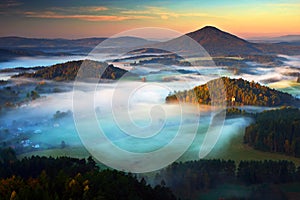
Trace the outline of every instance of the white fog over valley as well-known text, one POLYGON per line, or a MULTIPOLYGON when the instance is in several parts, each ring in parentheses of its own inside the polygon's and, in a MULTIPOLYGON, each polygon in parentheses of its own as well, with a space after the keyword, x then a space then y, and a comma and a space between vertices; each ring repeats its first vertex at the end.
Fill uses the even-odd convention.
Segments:
MULTIPOLYGON (((186 90, 205 83, 213 79, 223 76, 228 76, 232 78, 242 78, 249 81, 254 81, 281 91, 287 92, 299 98, 300 94, 300 84, 296 82, 295 74, 300 72, 300 56, 290 56, 278 55, 285 59, 283 66, 272 66, 251 62, 247 63, 250 67, 239 69, 239 73, 234 73, 231 66, 172 66, 162 66, 153 64, 140 66, 128 66, 123 63, 108 61, 115 66, 126 69, 144 78, 145 82, 138 80, 127 80, 99 83, 94 91, 95 85, 87 83, 81 83, 82 92, 85 97, 94 97, 94 111, 100 126, 107 137, 117 146, 131 152, 150 152, 167 145, 178 132, 179 127, 183 127, 186 135, 197 126, 196 136, 192 144, 179 160, 193 160, 198 159, 201 146, 210 145, 203 142, 212 119, 216 112, 209 106, 182 105, 165 103, 166 96, 174 91, 186 90), (149 126, 158 133, 142 139, 126 134, 126 130, 133 130, 131 126, 144 127, 149 126), (129 104, 123 108, 118 108, 114 110, 114 106, 122 104, 115 103, 116 99, 123 100, 129 104), (122 116, 126 122, 132 122, 122 126, 122 116), (183 118, 182 109, 188 110, 183 118), (185 69, 187 73, 180 71, 185 69), (134 92, 131 88, 137 88, 134 92)), ((65 92, 53 93, 43 93, 40 98, 26 103, 1 115, 0 128, 4 130, 0 138, 2 143, 16 144, 26 147, 31 146, 30 155, 74 155, 73 150, 84 148, 76 129, 73 113, 73 83, 60 82, 58 87, 67 88, 65 92)), ((216 129, 222 131, 219 140, 208 157, 221 157, 234 139, 242 140, 244 130, 253 120, 248 117, 237 117, 225 119, 224 126, 216 129)), ((69 57, 39 57, 21 58, 2 63, 0 63, 0 68, 47 66, 73 60, 78 60, 86 58, 81 56, 69 57)), ((250 106, 240 107, 250 112, 258 112, 271 108, 250 106)), ((116 56, 110 57, 107 53, 97 57, 97 61, 113 60, 116 56)), ((0 76, 1 80, 8 80, 13 73, 3 72, 0 76)), ((140 132, 141 136, 147 136, 147 132, 140 132)), ((180 143, 184 144, 188 142, 183 139, 180 143)), ((96 127, 86 127, 92 129, 96 127)))

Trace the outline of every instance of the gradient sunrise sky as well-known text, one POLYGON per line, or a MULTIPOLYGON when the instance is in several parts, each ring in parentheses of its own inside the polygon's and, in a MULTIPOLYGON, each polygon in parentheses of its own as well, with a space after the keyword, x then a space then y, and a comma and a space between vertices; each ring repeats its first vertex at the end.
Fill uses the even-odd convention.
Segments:
POLYGON ((160 27, 172 29, 180 32, 185 33, 199 29, 206 25, 212 25, 224 30, 245 38, 260 36, 275 36, 293 34, 300 34, 300 0, 289 0, 285 1, 275 0, 187 0, 183 1, 175 0, 153 0, 149 1, 141 0, 51 0, 0 0, 0 36, 19 36, 45 38, 71 38, 94 37, 107 37, 120 32, 134 28, 149 27, 160 27))

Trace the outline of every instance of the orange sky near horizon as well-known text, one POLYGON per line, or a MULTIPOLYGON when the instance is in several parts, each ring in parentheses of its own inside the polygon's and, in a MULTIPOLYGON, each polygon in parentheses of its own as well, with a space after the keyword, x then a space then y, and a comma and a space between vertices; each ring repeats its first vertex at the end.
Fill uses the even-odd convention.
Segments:
POLYGON ((108 37, 120 32, 136 28, 149 27, 159 27, 171 29, 182 33, 186 33, 197 30, 207 25, 215 26, 222 30, 226 31, 244 38, 259 37, 271 37, 285 35, 300 35, 300 4, 299 0, 253 0, 251 1, 241 0, 234 2, 227 0, 217 0, 213 1, 195 0, 178 1, 172 0, 135 1, 131 0, 94 1, 90 0, 82 1, 77 0, 69 1, 64 1, 54 0, 52 1, 40 0, 38 4, 35 0, 2 0, 0 4, 0 26, 3 27, 0 31, 0 36, 17 36, 51 38, 72 38, 95 37, 108 37))

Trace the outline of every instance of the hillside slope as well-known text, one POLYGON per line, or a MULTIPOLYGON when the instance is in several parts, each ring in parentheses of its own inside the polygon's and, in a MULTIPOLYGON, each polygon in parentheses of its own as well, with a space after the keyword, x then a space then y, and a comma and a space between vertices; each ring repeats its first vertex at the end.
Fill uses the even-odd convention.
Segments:
POLYGON ((81 78, 85 78, 89 79, 92 78, 101 79, 99 78, 106 79, 112 79, 112 80, 121 78, 125 73, 132 75, 125 70, 115 67, 106 63, 89 60, 80 60, 76 61, 72 61, 64 63, 58 64, 40 69, 35 72, 31 73, 22 73, 13 77, 19 77, 34 78, 51 80, 60 81, 74 81, 77 75, 81 78), (82 67, 80 71, 78 70, 82 67), (102 75, 100 78, 100 73, 102 75))
POLYGON ((251 82, 241 79, 231 79, 227 77, 222 77, 221 80, 217 79, 210 81, 206 84, 198 86, 190 90, 186 91, 180 91, 170 95, 166 97, 166 103, 177 102, 197 103, 202 104, 211 104, 212 100, 210 95, 213 94, 215 103, 221 103, 225 101, 228 106, 241 106, 245 105, 268 106, 295 105, 299 105, 299 100, 295 98, 290 94, 281 92, 261 85, 259 83, 251 82), (217 89, 223 87, 226 92, 226 98, 221 90, 217 89))

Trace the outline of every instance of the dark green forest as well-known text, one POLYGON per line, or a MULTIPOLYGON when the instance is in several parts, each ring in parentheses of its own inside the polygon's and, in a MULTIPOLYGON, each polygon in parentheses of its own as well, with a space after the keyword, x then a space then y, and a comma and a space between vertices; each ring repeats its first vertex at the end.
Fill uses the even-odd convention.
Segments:
POLYGON ((2 149, 0 152, 0 199, 20 200, 47 199, 66 199, 81 200, 85 199, 89 200, 93 199, 102 200, 119 200, 123 199, 138 200, 142 199, 149 200, 157 199, 172 200, 176 198, 168 188, 159 185, 152 188, 144 179, 138 180, 135 175, 114 170, 102 169, 101 171, 94 161, 90 156, 87 160, 66 157, 54 158, 38 157, 25 158, 21 160, 16 160, 15 153, 12 149, 2 149))
MULTIPOLYGON (((273 195, 283 192, 277 187, 281 184, 294 183, 300 183, 300 166, 297 170, 294 163, 287 161, 273 161, 269 160, 263 161, 242 161, 238 164, 231 160, 226 161, 218 159, 213 159, 211 160, 204 160, 192 161, 181 163, 174 163, 165 169, 156 174, 156 184, 162 182, 174 192, 177 196, 182 198, 187 197, 191 199, 196 199, 197 195, 202 194, 219 187, 225 185, 247 186, 251 188, 250 194, 246 197, 237 199, 264 199, 263 196, 267 196, 267 199, 275 199, 273 195), (271 187, 275 185, 276 191, 272 194, 271 190, 259 191, 261 186, 271 187)), ((286 199, 284 196, 277 199, 286 199)))
POLYGON ((8 108, 12 108, 16 106, 19 106, 23 104, 32 100, 34 100, 40 97, 40 96, 39 92, 35 90, 37 88, 34 88, 33 84, 24 84, 25 87, 24 88, 21 84, 19 85, 13 86, 7 85, 9 86, 4 86, 0 88, 0 111, 3 109, 8 108))
POLYGON ((113 66, 106 63, 99 62, 90 60, 79 60, 77 61, 72 61, 55 65, 37 70, 36 72, 30 73, 25 72, 13 77, 18 77, 35 78, 51 80, 60 81, 74 81, 77 75, 81 78, 113 79, 113 80, 121 78, 128 71, 113 66))
POLYGON ((293 156, 300 157, 300 110, 296 108, 288 108, 265 111, 261 113, 255 114, 254 117, 256 122, 246 128, 244 138, 244 143, 248 144, 256 149, 264 151, 285 153, 285 154, 293 156))
POLYGON ((165 200, 172 199, 198 199, 199 195, 209 192, 223 185, 233 185, 251 188, 249 194, 242 198, 222 198, 221 195, 219 199, 265 199, 287 199, 285 192, 280 189, 281 184, 300 184, 300 167, 297 168, 293 162, 285 161, 243 161, 236 163, 231 160, 226 161, 217 159, 192 161, 181 163, 174 163, 167 167, 157 172, 153 178, 147 177, 147 174, 138 176, 134 174, 122 172, 105 168, 100 168, 92 158, 81 159, 66 157, 55 158, 35 156, 18 160, 13 149, 9 148, 0 150, 0 193, 1 199, 106 199, 110 200, 125 199, 165 200))
POLYGON ((253 81, 251 82, 241 79, 231 79, 227 77, 223 77, 220 79, 216 79, 210 81, 206 84, 198 86, 190 90, 180 91, 175 92, 166 97, 166 103, 177 102, 185 102, 189 103, 210 104, 212 103, 212 99, 214 99, 213 103, 217 105, 225 103, 229 106, 241 106, 245 105, 266 106, 272 107, 273 106, 290 105, 299 104, 299 100, 295 99, 292 95, 278 91, 274 89, 269 88, 253 81))

